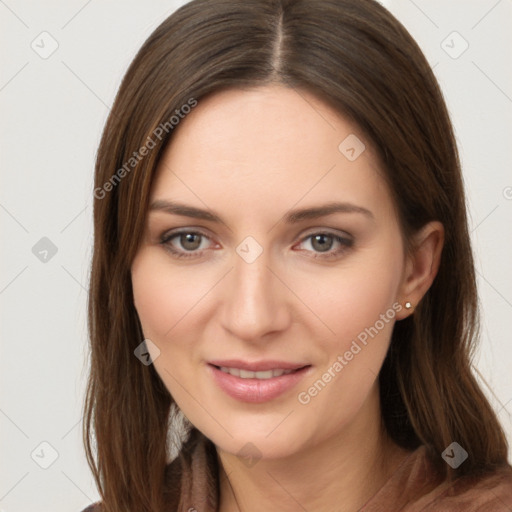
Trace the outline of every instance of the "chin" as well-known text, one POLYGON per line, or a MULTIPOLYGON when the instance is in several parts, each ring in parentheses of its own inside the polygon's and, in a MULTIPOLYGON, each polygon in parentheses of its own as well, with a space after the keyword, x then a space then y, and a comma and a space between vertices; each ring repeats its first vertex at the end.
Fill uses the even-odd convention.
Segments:
MULTIPOLYGON (((291 421, 291 416, 297 412, 292 412, 288 418, 281 413, 255 419, 253 414, 244 417, 240 415, 238 421, 223 422, 224 429, 216 424, 198 425, 198 429, 222 451, 239 457, 243 459, 262 459, 269 460, 286 458, 313 444, 313 433, 309 429, 305 421, 291 421)), ((232 419, 235 413, 231 412, 232 419)))

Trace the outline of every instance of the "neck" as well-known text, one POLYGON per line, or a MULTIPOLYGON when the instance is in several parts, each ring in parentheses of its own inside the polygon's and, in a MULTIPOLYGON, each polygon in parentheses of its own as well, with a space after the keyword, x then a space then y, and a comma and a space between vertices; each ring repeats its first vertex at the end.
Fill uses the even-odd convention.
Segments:
POLYGON ((352 512, 360 509, 384 484, 408 453, 392 442, 383 429, 380 419, 378 388, 375 388, 353 421, 331 437, 280 459, 260 459, 253 467, 248 467, 235 455, 217 449, 220 472, 220 512, 255 512, 278 509, 283 512, 294 512, 301 510, 352 512))

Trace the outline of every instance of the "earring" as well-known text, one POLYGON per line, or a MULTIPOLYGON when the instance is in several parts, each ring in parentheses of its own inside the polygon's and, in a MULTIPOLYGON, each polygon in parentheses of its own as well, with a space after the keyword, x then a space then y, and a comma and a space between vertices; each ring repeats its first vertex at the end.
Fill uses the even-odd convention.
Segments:
POLYGON ((412 309, 413 307, 411 303, 412 302, 407 301, 406 303, 405 301, 405 308, 408 309, 412 309))

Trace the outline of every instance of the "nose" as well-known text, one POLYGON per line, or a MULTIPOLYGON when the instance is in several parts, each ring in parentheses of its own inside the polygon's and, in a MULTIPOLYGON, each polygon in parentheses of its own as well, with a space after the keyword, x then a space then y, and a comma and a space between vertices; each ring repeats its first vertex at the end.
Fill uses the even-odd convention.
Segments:
POLYGON ((225 284, 224 291, 221 318, 224 329, 234 337, 250 342, 259 342, 272 333, 283 331, 289 326, 291 315, 288 300, 291 293, 271 268, 265 250, 256 260, 249 263, 235 253, 233 261, 234 267, 225 278, 229 281, 225 284))

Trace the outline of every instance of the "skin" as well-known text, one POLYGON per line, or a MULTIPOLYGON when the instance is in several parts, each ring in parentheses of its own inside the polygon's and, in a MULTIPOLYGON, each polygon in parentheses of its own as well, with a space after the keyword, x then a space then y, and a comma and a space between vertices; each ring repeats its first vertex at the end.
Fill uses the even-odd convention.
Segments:
POLYGON ((216 445, 221 469, 221 512, 275 510, 278 502, 280 511, 357 511, 378 491, 408 453, 393 443, 382 428, 377 376, 388 348, 393 325, 412 312, 402 307, 407 300, 416 306, 428 289, 437 273, 443 240, 443 226, 437 222, 428 223, 416 236, 414 252, 406 254, 393 202, 369 142, 356 126, 309 93, 274 85, 244 90, 223 91, 203 100, 178 126, 156 172, 150 199, 175 201, 217 213, 224 222, 218 223, 154 210, 148 213, 145 237, 132 264, 133 297, 145 335, 161 350, 154 367, 186 417, 216 445), (307 375, 292 389, 271 401, 255 404, 242 402, 225 394, 211 379, 205 363, 210 360, 232 358, 248 360, 276 359, 312 365, 307 375), (390 309, 396 313, 360 351, 306 404, 298 401, 298 393, 306 391, 349 349, 354 339, 390 309), (356 212, 342 212, 289 225, 283 218, 290 210, 322 205, 331 201, 348 202, 371 211, 372 216, 356 212), (337 147, 349 134, 355 134, 367 147, 354 162, 349 160, 337 147), (253 237, 263 252, 250 264, 235 251, 247 236, 253 237), (193 243, 177 236, 163 244, 161 238, 179 227, 206 234, 193 243), (327 232, 353 241, 347 245, 327 236, 322 247, 311 235, 327 232), (243 448, 254 451, 253 465, 237 454, 243 448), (193 258, 176 258, 169 250, 169 246, 182 253, 193 252, 193 258))

